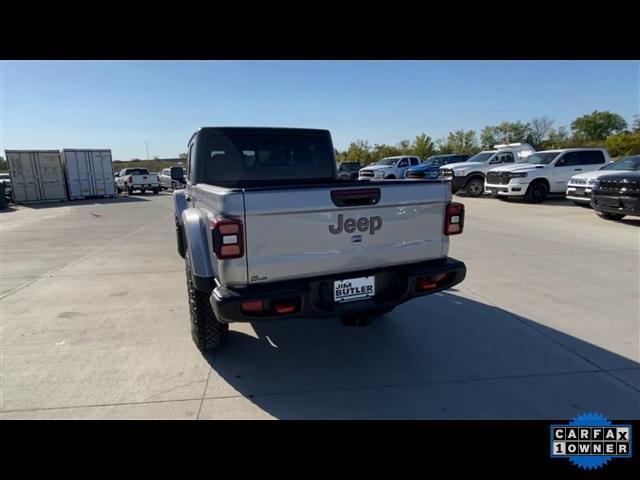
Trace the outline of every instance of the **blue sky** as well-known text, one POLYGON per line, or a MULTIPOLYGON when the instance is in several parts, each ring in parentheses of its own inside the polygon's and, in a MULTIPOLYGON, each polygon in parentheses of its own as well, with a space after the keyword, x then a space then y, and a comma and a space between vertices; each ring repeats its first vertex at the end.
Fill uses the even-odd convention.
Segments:
POLYGON ((336 148, 343 149, 354 139, 393 144, 423 132, 436 139, 455 129, 479 129, 504 121, 528 120, 546 114, 555 120, 555 126, 567 125, 577 116, 597 110, 609 110, 620 114, 630 123, 640 109, 640 61, 214 61, 70 61, 3 61, 0 65, 0 150, 35 148, 112 148, 115 159, 146 158, 145 141, 149 144, 150 157, 175 157, 185 150, 188 139, 199 126, 232 125, 315 127, 331 130, 336 148))

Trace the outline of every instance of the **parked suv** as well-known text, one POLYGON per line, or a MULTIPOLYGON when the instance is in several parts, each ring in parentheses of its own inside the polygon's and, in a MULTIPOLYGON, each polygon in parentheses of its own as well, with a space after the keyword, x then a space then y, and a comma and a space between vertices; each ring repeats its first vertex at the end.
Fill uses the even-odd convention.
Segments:
POLYGON ((419 165, 420 161, 419 157, 413 156, 396 156, 392 157, 386 157, 375 164, 364 168, 359 171, 359 179, 401 179, 405 177, 405 172, 409 167, 419 165))
POLYGON ((525 200, 534 203, 539 203, 545 200, 550 193, 565 193, 567 185, 572 176, 579 172, 587 172, 597 170, 609 162, 609 157, 606 149, 589 148, 572 148, 570 149, 540 151, 528 157, 521 163, 492 169, 487 174, 485 191, 495 197, 502 198, 524 197, 525 200))
POLYGON ((619 220, 627 215, 640 216, 640 171, 629 171, 603 177, 598 179, 594 185, 591 200, 591 205, 600 217, 609 220, 619 220))
POLYGON ((467 273, 464 263, 448 257, 450 236, 462 233, 464 221, 464 205, 452 202, 449 186, 444 181, 365 181, 338 179, 333 145, 328 131, 306 129, 209 127, 198 130, 188 143, 187 188, 173 192, 178 252, 185 259, 192 337, 199 349, 206 350, 221 344, 227 332, 229 322, 249 322, 301 317, 354 317, 382 315, 410 299, 446 289, 461 282, 467 273))
POLYGON ((171 188, 173 190, 180 188, 184 188, 186 182, 185 177, 185 173, 183 168, 179 166, 175 166, 163 169, 158 176, 161 188, 164 190, 171 188))
POLYGON ((592 189, 597 180, 605 177, 611 175, 619 174, 625 171, 640 171, 640 155, 626 157, 622 159, 608 164, 598 170, 573 176, 568 183, 566 193, 566 198, 571 200, 577 205, 589 207, 591 199, 592 189))
POLYGON ((338 178, 345 179, 358 179, 358 173, 362 166, 359 162, 341 162, 338 167, 338 178))
POLYGON ((462 154, 449 154, 445 155, 439 155, 431 156, 426 159, 421 161, 420 165, 409 168, 405 173, 405 178, 428 178, 434 175, 438 176, 438 170, 440 166, 452 163, 459 163, 466 162, 470 157, 470 155, 462 154))

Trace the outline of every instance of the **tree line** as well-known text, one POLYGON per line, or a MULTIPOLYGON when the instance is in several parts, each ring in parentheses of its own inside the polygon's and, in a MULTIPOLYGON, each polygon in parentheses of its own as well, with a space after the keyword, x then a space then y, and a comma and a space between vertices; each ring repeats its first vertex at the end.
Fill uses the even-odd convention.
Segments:
POLYGON ((395 145, 373 144, 361 139, 352 142, 345 151, 335 150, 337 162, 359 162, 364 165, 375 162, 385 157, 401 155, 413 155, 423 158, 438 154, 461 153, 473 155, 480 151, 493 149, 496 144, 527 142, 537 150, 578 147, 598 147, 607 148, 611 157, 617 157, 635 154, 640 154, 640 115, 635 115, 631 129, 621 115, 607 111, 596 111, 583 115, 571 122, 570 129, 565 126, 554 127, 554 120, 546 116, 527 121, 503 122, 496 125, 484 127, 478 134, 475 130, 456 130, 450 133, 444 138, 434 140, 425 133, 416 136, 413 141, 406 139, 395 145))
MULTIPOLYGON (((492 149, 497 144, 527 142, 537 150, 577 147, 600 147, 607 148, 611 157, 616 157, 640 154, 640 115, 635 115, 633 123, 630 127, 621 115, 607 111, 597 111, 575 118, 568 128, 564 126, 555 127, 553 119, 545 116, 527 121, 503 122, 499 124, 485 127, 478 133, 474 130, 456 130, 450 133, 444 138, 434 140, 425 133, 416 136, 414 140, 403 140, 395 145, 379 144, 371 144, 364 140, 356 140, 344 151, 335 150, 337 162, 359 162, 364 165, 375 162, 385 157, 401 155, 413 155, 423 158, 438 154, 461 153, 472 155, 482 150, 492 149)), ((174 164, 155 158, 149 161, 134 159, 134 163, 122 163, 117 159, 113 164, 119 168, 138 166, 148 168, 154 172, 174 164)), ((0 171, 8 170, 6 160, 0 156, 0 171)), ((186 160, 186 152, 179 155, 182 161, 186 160)))

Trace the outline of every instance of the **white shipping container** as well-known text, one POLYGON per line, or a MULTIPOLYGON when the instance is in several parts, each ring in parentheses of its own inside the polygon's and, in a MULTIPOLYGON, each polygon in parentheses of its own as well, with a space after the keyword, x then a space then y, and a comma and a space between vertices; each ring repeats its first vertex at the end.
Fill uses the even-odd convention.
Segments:
POLYGON ((112 162, 111 150, 62 149, 61 153, 66 176, 69 195, 70 200, 91 197, 114 197, 116 194, 112 162))
POLYGON ((4 150, 9 168, 14 198, 15 203, 31 203, 66 200, 65 180, 59 151, 53 150, 4 150))

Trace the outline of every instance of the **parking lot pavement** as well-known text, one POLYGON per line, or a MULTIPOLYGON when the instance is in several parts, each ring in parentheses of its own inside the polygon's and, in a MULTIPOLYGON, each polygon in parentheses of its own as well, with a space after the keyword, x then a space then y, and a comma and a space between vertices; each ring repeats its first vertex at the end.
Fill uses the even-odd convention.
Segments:
POLYGON ((176 254, 171 197, 165 193, 31 208, 22 206, 0 214, 2 242, 0 299, 1 335, 0 418, 165 418, 206 419, 241 418, 568 419, 583 411, 596 411, 614 419, 640 419, 640 352, 639 259, 640 221, 610 222, 597 218, 593 211, 557 199, 540 205, 456 197, 467 206, 465 234, 451 239, 451 255, 467 262, 468 278, 453 290, 411 301, 365 327, 344 327, 338 319, 314 320, 309 319, 232 325, 228 343, 205 358, 197 351, 190 338, 183 260, 176 254))

